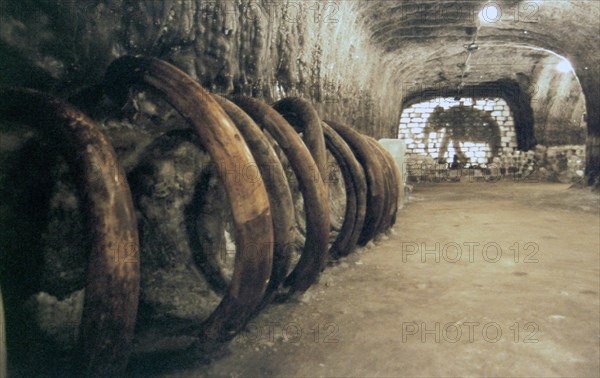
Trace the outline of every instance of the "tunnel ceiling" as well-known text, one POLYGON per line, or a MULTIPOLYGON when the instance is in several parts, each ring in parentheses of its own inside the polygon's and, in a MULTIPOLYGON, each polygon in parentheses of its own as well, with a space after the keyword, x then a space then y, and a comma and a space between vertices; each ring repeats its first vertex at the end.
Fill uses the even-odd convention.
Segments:
POLYGON ((569 59, 580 78, 587 95, 597 102, 598 69, 600 1, 539 0, 517 1, 458 0, 404 1, 375 0, 356 5, 361 19, 370 32, 371 41, 386 52, 396 56, 397 74, 403 82, 415 81, 426 87, 437 85, 455 86, 463 81, 472 84, 482 80, 488 81, 505 78, 533 81, 537 70, 548 64, 558 64, 559 58, 552 53, 561 55, 569 59), (468 48, 473 42, 476 46, 467 62, 468 48), (487 18, 481 21, 479 13, 483 9, 487 18))
MULTIPOLYGON (((109 63, 119 56, 141 54, 157 57, 173 63, 213 92, 248 94, 272 102, 290 95, 311 98, 325 118, 344 121, 365 132, 378 137, 395 135, 402 103, 424 89, 469 87, 492 82, 517 82, 521 92, 543 93, 534 102, 536 131, 545 130, 548 138, 538 138, 540 142, 556 143, 554 130, 574 128, 581 122, 583 106, 587 107, 588 144, 589 156, 600 156, 600 0, 344 0, 286 1, 254 0, 183 1, 91 0, 76 2, 69 0, 0 1, 0 84, 29 87, 49 91, 67 98, 100 81, 109 63), (570 59, 580 83, 555 69, 562 58, 570 59), (479 13, 483 9, 488 20, 480 20, 479 13)), ((587 167, 600 166, 600 160, 588 161, 587 167)))
POLYGON ((598 1, 575 0, 525 0, 519 1, 509 0, 499 1, 477 0, 430 0, 422 1, 374 0, 356 5, 370 31, 372 40, 386 51, 395 52, 427 44, 431 46, 450 46, 460 47, 472 41, 475 34, 480 45, 492 44, 500 48, 521 45, 544 48, 568 57, 572 56, 582 61, 589 61, 597 58, 597 51, 590 51, 590 47, 599 47, 597 35, 599 30, 600 5, 598 1), (485 10, 488 22, 482 22, 478 15, 481 10, 485 10), (493 8, 500 12, 496 17, 493 8))

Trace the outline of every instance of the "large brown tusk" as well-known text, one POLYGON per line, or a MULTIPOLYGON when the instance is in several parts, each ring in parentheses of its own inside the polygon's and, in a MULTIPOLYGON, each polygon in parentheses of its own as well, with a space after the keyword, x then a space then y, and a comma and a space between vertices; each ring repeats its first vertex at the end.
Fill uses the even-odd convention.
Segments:
POLYGON ((202 325, 199 334, 203 345, 209 346, 215 341, 226 341, 231 339, 247 322, 263 298, 271 271, 273 247, 273 236, 272 221, 268 197, 262 178, 252 182, 240 180, 239 168, 256 164, 248 147, 234 124, 210 94, 188 75, 170 64, 155 58, 126 56, 115 60, 106 71, 105 82, 108 91, 118 100, 125 98, 128 88, 136 83, 148 85, 162 93, 168 101, 190 124, 197 133, 203 146, 208 152, 217 166, 218 173, 225 187, 232 211, 236 234, 236 254, 232 278, 228 291, 217 308, 202 325), (236 170, 232 176, 230 168, 232 164, 236 170))
POLYGON ((402 205, 402 197, 404 193, 403 181, 401 172, 399 167, 394 158, 390 152, 384 148, 385 155, 387 156, 389 162, 393 169, 395 181, 396 194, 395 209, 391 222, 391 226, 395 225, 397 219, 397 215, 399 210, 402 205))
POLYGON ((294 228, 295 222, 293 201, 291 192, 283 166, 265 135, 252 118, 232 102, 218 95, 212 95, 234 122, 248 145, 258 165, 259 170, 268 192, 273 221, 274 242, 273 259, 273 267, 269 283, 261 308, 271 302, 277 290, 286 278, 289 267, 292 247, 294 240, 294 228))
POLYGON ((314 108, 311 103, 306 100, 295 97, 289 97, 281 100, 273 104, 272 107, 283 116, 296 131, 303 134, 302 139, 310 152, 318 168, 321 177, 324 181, 327 189, 326 179, 328 174, 327 169, 327 159, 325 143, 321 122, 317 112, 314 108))
POLYGON ((92 250, 89 258, 85 296, 80 332, 80 342, 83 352, 82 373, 91 376, 112 376, 122 374, 127 364, 135 325, 139 291, 139 256, 131 254, 124 256, 120 254, 123 247, 139 246, 137 227, 130 191, 125 177, 116 159, 115 152, 103 134, 88 117, 72 106, 58 99, 35 91, 22 89, 0 89, 0 112, 5 119, 34 126, 46 137, 63 142, 63 152, 71 170, 77 178, 78 189, 82 194, 82 201, 87 214, 92 238, 92 250))
POLYGON ((344 141, 339 134, 323 121, 322 125, 327 148, 331 151, 339 166, 343 177, 346 190, 346 208, 344 221, 338 235, 330 250, 331 257, 337 258, 348 255, 355 247, 361 232, 363 226, 366 213, 366 195, 367 189, 364 171, 356 159, 350 148, 344 141))
POLYGON ((383 155, 386 160, 389 167, 391 171, 391 175, 390 177, 393 184, 393 188, 392 195, 393 195, 392 204, 393 208, 391 210, 389 222, 389 227, 391 227, 395 224, 400 200, 400 195, 403 190, 402 185, 402 180, 400 170, 395 160, 389 151, 382 146, 378 141, 373 138, 372 139, 375 147, 379 149, 383 155))
POLYGON ((369 144, 360 133, 345 125, 330 121, 326 121, 347 143, 364 169, 367 182, 367 212, 362 230, 358 242, 359 245, 365 245, 377 234, 377 228, 384 213, 384 180, 381 165, 377 158, 373 155, 372 150, 369 144))
MULTIPOLYGON (((309 150, 318 168, 320 175, 315 175, 322 178, 327 190, 327 181, 328 177, 327 164, 326 146, 322 124, 317 112, 310 102, 300 98, 294 97, 289 97, 281 100, 273 104, 273 108, 280 113, 297 132, 302 134, 303 141, 309 150)), ((340 248, 345 249, 343 238, 350 235, 347 229, 339 232, 329 252, 330 257, 333 251, 336 256, 340 248)), ((352 201, 356 198, 352 195, 347 198, 347 205, 353 206, 352 201), (348 199, 351 199, 349 204, 348 199)), ((348 220, 348 223, 352 224, 353 220, 348 220)), ((348 210, 345 214, 349 216, 348 210)), ((354 210, 350 208, 350 213, 354 210)))
POLYGON ((304 199, 304 208, 306 215, 306 241, 299 261, 292 273, 287 278, 284 284, 290 287, 288 295, 304 292, 316 281, 327 260, 327 251, 330 226, 329 209, 326 189, 322 179, 315 180, 316 167, 312 156, 300 137, 284 118, 269 105, 259 100, 243 96, 236 96, 231 99, 254 119, 260 127, 268 131, 279 145, 287 157, 299 183, 299 187, 304 199))
POLYGON ((383 172, 385 193, 384 202, 384 213, 378 225, 378 234, 386 232, 388 228, 390 228, 391 219, 395 210, 393 203, 394 201, 394 181, 392 169, 380 148, 377 141, 373 138, 369 136, 364 137, 372 149, 373 152, 379 161, 383 172))

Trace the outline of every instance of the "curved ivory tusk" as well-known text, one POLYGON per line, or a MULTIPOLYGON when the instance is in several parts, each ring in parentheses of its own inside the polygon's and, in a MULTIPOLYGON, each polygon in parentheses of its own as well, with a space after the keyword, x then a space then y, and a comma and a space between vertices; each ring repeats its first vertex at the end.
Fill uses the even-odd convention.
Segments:
POLYGON ((377 228, 384 213, 383 203, 385 194, 383 173, 380 162, 373 154, 370 145, 360 133, 348 126, 330 121, 326 121, 346 142, 350 147, 358 160, 364 168, 367 181, 367 212, 362 230, 358 242, 359 245, 365 245, 377 234, 377 228))
POLYGON ((131 254, 120 255, 123 248, 135 248, 139 245, 137 227, 130 191, 125 177, 116 159, 115 152, 103 134, 88 117, 72 106, 58 99, 35 91, 22 89, 0 89, 0 112, 5 119, 30 125, 37 129, 46 137, 62 141, 64 154, 71 170, 77 177, 77 183, 89 221, 93 247, 89 257, 84 305, 80 331, 80 343, 83 351, 82 372, 87 375, 109 376, 122 374, 127 364, 135 325, 139 291, 139 256, 131 254))
POLYGON ((367 142, 370 146, 374 154, 379 161, 383 173, 385 193, 383 215, 378 226, 378 234, 383 233, 390 227, 391 219, 395 210, 393 205, 394 197, 394 188, 392 167, 391 169, 388 162, 378 145, 378 142, 370 136, 364 136, 367 142))
POLYGON ((396 162, 390 152, 383 147, 378 141, 373 138, 371 138, 373 145, 381 151, 382 155, 386 161, 391 173, 390 178, 392 185, 392 206, 388 223, 391 228, 395 223, 398 210, 399 206, 400 194, 403 189, 401 185, 402 184, 400 171, 398 166, 396 162))
MULTIPOLYGON (((273 267, 269 283, 261 308, 271 302, 277 290, 286 278, 290 263, 291 251, 294 241, 294 230, 295 222, 293 201, 291 192, 283 166, 265 135, 252 118, 232 102, 220 96, 212 94, 214 98, 234 122, 248 145, 257 163, 257 167, 268 191, 273 221, 274 242, 273 259, 273 267)), ((255 179, 252 177, 248 178, 243 175, 242 179, 255 179)))
POLYGON ((304 199, 304 208, 306 215, 306 241, 299 261, 295 268, 285 281, 285 285, 290 287, 288 295, 304 292, 315 282, 325 265, 328 256, 327 252, 330 227, 329 211, 327 195, 323 180, 315 178, 316 169, 314 160, 300 137, 284 118, 269 105, 259 100, 242 96, 236 96, 231 99, 254 119, 260 127, 268 131, 284 152, 298 180, 300 190, 304 199))
POLYGON ((389 163, 392 167, 393 173, 394 173, 396 193, 395 208, 391 221, 391 226, 394 226, 396 222, 398 212, 401 206, 402 196, 404 192, 402 175, 396 161, 389 151, 384 148, 383 150, 388 159, 389 163))
POLYGON ((366 212, 366 195, 367 189, 364 171, 356 159, 350 148, 344 141, 339 134, 323 121, 322 123, 323 130, 327 147, 331 152, 340 167, 346 190, 346 208, 344 220, 340 231, 330 250, 331 256, 335 258, 346 256, 354 250, 364 223, 366 212))
POLYGON ((232 211, 236 234, 236 254, 232 278, 228 291, 217 308, 203 324, 199 335, 201 343, 208 346, 213 342, 230 340, 247 322, 263 298, 272 267, 273 238, 272 221, 268 197, 262 178, 257 179, 253 182, 241 180, 240 169, 256 164, 248 147, 232 121, 206 90, 188 75, 170 64, 155 58, 125 56, 114 61, 107 70, 105 78, 106 90, 117 100, 121 100, 125 97, 129 87, 134 84, 146 84, 162 93, 166 99, 190 124, 197 133, 203 146, 209 153, 216 165, 220 177, 225 187, 232 211))
POLYGON ((317 112, 314 108, 311 103, 306 100, 295 97, 287 97, 273 104, 272 107, 283 116, 296 131, 303 134, 302 139, 309 150, 318 168, 321 177, 325 183, 327 189, 327 185, 326 181, 328 175, 327 168, 327 159, 325 143, 321 122, 317 112))

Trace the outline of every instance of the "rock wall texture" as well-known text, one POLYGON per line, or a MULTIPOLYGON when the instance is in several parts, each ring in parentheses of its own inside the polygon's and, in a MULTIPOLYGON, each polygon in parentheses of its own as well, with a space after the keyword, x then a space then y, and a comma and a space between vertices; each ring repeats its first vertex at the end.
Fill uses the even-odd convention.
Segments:
POLYGON ((587 133, 587 114, 585 97, 578 79, 572 71, 562 72, 557 70, 556 57, 548 57, 540 64, 541 68, 531 85, 531 104, 533 112, 535 125, 534 124, 536 140, 539 144, 547 146, 561 146, 585 144, 585 140, 587 133))
POLYGON ((355 127, 376 137, 386 137, 399 118, 399 108, 392 83, 393 75, 379 51, 368 43, 368 33, 357 23, 357 3, 321 1, 302 2, 286 1, 225 0, 221 1, 180 0, 148 1, 116 0, 49 1, 12 1, 0 3, 0 53, 2 57, 0 84, 27 86, 52 92, 66 98, 99 82, 108 64, 117 57, 126 54, 145 54, 167 60, 185 71, 213 92, 246 94, 271 102, 287 96, 302 96, 316 103, 322 117, 350 123, 355 127))

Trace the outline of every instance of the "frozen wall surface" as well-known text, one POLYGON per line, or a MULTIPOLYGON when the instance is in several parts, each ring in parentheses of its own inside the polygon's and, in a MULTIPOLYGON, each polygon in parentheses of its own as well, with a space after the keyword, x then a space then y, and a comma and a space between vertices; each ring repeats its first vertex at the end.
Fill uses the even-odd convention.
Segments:
POLYGON ((394 78, 380 51, 368 42, 368 34, 357 19, 357 10, 362 4, 352 1, 333 2, 325 0, 305 2, 228 0, 216 1, 187 0, 183 1, 147 1, 113 0, 91 1, 43 1, 1 2, 0 7, 0 54, 2 58, 0 84, 25 86, 50 91, 66 97, 98 83, 110 61, 125 54, 144 54, 167 60, 185 71, 213 92, 246 94, 271 102, 287 96, 303 96, 316 104, 324 119, 348 122, 358 129, 378 137, 391 136, 400 111, 393 84, 394 78))

